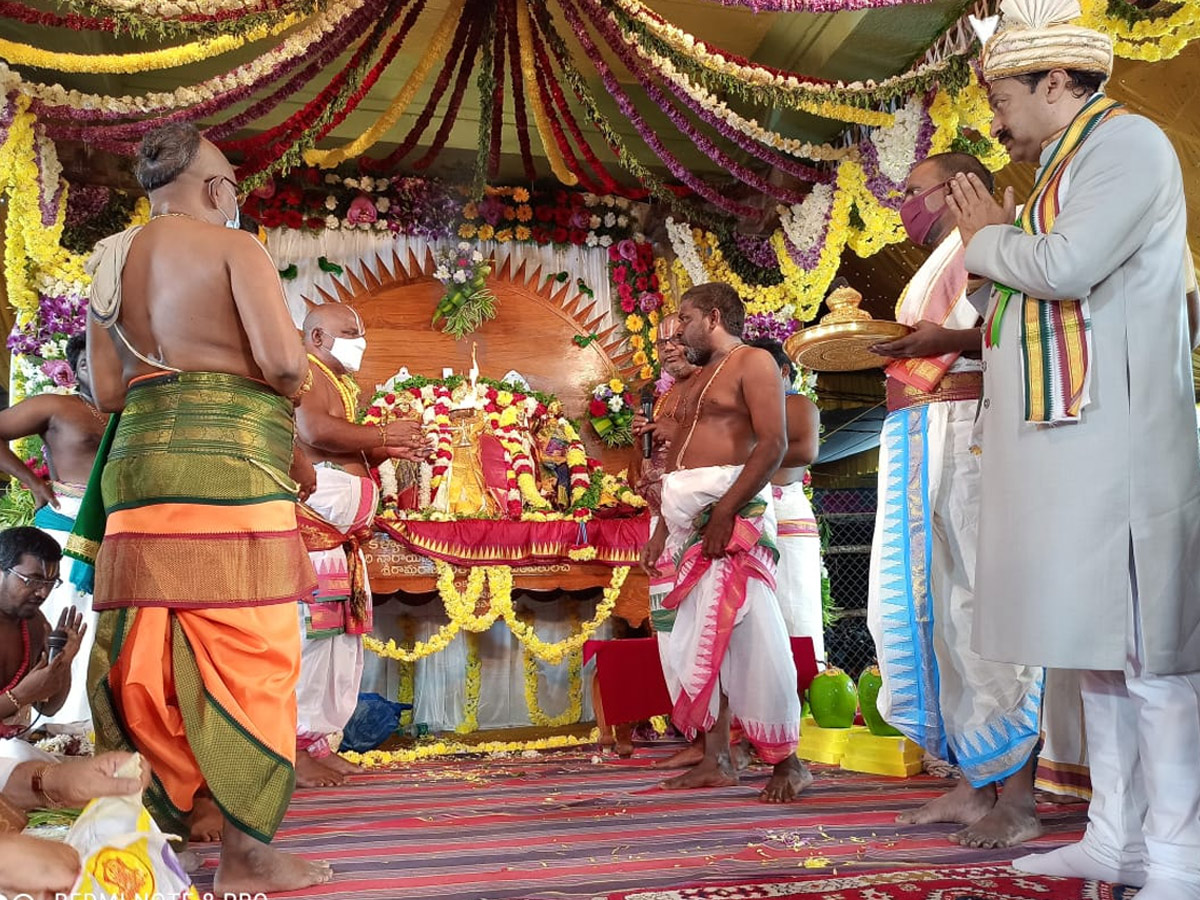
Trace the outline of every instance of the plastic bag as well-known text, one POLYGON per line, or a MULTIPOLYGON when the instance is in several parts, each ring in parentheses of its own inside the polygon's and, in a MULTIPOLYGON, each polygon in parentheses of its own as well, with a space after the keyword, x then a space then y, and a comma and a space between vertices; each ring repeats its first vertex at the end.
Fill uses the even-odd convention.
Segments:
POLYGON ((389 737, 398 730, 401 712, 411 708, 411 705, 389 701, 377 693, 361 693, 355 710, 343 731, 343 738, 339 751, 367 752, 378 747, 389 737))
MULTIPOLYGON (((90 802, 68 832, 65 841, 79 852, 83 865, 82 873, 71 895, 104 900, 149 900, 153 898, 199 900, 199 895, 163 834, 143 806, 140 793, 121 797, 103 797, 90 802)), ((143 762, 137 754, 116 773, 119 777, 138 778, 143 762)))

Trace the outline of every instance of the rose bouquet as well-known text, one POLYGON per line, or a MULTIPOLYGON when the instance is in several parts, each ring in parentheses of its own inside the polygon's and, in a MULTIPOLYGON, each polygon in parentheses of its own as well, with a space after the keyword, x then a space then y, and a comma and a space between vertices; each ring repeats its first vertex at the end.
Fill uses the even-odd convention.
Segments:
POLYGON ((589 404, 589 415, 592 426, 598 436, 609 447, 629 446, 633 443, 632 421, 636 410, 633 395, 627 392, 625 384, 618 378, 614 378, 609 381, 598 385, 592 390, 592 398, 589 404))

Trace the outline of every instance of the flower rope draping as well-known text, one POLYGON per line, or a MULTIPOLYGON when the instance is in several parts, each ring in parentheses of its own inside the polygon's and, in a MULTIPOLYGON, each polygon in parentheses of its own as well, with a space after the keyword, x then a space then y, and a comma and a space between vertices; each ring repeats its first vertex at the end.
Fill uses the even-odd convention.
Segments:
POLYGON ((289 15, 276 22, 255 26, 238 33, 204 39, 188 44, 155 50, 120 54, 78 54, 44 50, 33 46, 0 38, 0 56, 11 64, 71 73, 129 73, 165 69, 198 62, 235 50, 244 45, 272 37, 277 37, 300 21, 300 17, 289 15))
POLYGON ((629 566, 616 567, 592 618, 580 624, 578 630, 560 641, 547 642, 538 637, 533 627, 522 619, 512 601, 512 569, 508 566, 476 566, 469 569, 466 583, 461 593, 455 586, 455 569, 446 563, 437 559, 438 591, 449 621, 426 640, 415 642, 410 649, 399 645, 392 638, 386 642, 371 636, 363 636, 364 647, 379 656, 403 662, 411 662, 444 650, 459 631, 478 633, 486 632, 498 621, 503 620, 530 656, 549 664, 558 664, 580 650, 612 612, 629 572, 629 566), (487 604, 481 604, 486 586, 489 597, 487 604))
POLYGON ((301 17, 310 16, 326 0, 276 0, 225 7, 215 2, 196 4, 172 0, 132 3, 121 0, 65 0, 62 5, 73 11, 63 14, 39 10, 22 3, 5 0, 0 5, 0 16, 27 24, 47 27, 129 34, 139 37, 194 39, 241 32, 275 23, 288 14, 301 17))

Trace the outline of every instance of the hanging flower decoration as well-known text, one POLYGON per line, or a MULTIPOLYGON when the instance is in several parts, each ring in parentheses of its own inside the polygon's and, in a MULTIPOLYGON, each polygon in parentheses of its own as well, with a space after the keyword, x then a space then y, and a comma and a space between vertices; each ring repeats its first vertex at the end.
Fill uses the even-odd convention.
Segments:
POLYGON ((444 319, 443 331, 459 339, 477 329, 485 321, 495 317, 495 296, 486 285, 486 279, 493 269, 482 253, 466 241, 458 243, 454 250, 439 255, 434 276, 447 290, 435 310, 432 326, 444 319))
POLYGON ((635 438, 631 427, 636 408, 634 397, 618 377, 593 387, 589 407, 589 413, 592 426, 597 435, 609 447, 631 446, 635 438))

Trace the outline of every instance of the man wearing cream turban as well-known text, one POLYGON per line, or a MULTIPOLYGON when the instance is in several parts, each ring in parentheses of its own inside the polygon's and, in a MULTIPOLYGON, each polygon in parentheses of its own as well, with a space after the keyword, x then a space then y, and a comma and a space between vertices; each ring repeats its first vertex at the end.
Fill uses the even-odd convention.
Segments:
POLYGON ((1184 256, 1186 217, 1180 165, 1167 137, 1152 122, 1125 109, 1099 92, 1112 67, 1109 38, 1068 23, 1080 13, 1076 0, 1004 0, 1002 28, 984 46, 983 70, 994 115, 992 131, 1016 161, 1038 163, 1037 180, 1017 222, 1011 188, 1002 207, 971 177, 956 176, 949 197, 964 239, 967 270, 992 280, 985 321, 985 382, 981 413, 982 482, 974 641, 981 655, 1004 661, 1080 671, 1094 796, 1084 841, 1043 856, 1024 857, 1015 863, 1022 871, 1145 884, 1138 900, 1200 900, 1200 566, 1200 462, 1195 435, 1184 256))

